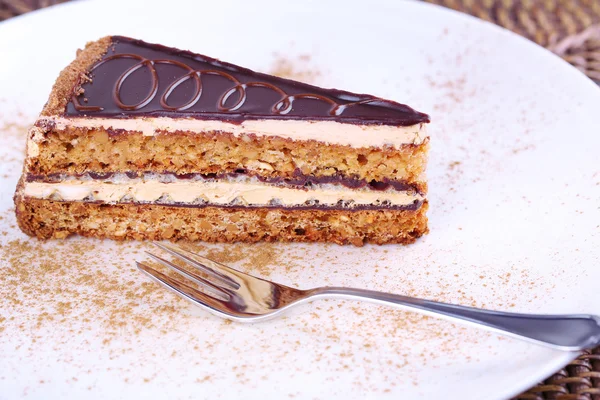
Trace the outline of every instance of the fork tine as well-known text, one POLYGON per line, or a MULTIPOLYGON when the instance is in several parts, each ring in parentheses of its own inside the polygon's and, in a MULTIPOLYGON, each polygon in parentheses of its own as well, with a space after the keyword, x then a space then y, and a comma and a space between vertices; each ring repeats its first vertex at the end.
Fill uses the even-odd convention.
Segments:
POLYGON ((240 288, 240 285, 229 276, 219 271, 224 271, 235 276, 241 274, 240 272, 232 269, 222 264, 213 261, 184 249, 169 245, 162 244, 154 241, 153 244, 161 249, 201 270, 230 288, 236 290, 240 288), (212 265, 212 268, 189 257, 181 252, 186 252, 206 261, 206 264, 212 265))
POLYGON ((189 252, 192 254, 198 259, 196 262, 204 267, 213 269, 217 271, 221 269, 228 273, 235 275, 237 277, 241 276, 246 277, 251 277, 258 280, 265 280, 260 278, 259 278, 250 274, 239 271, 228 266, 208 258, 199 254, 189 252))
POLYGON ((208 280, 193 272, 187 271, 179 266, 169 261, 162 258, 151 253, 146 251, 146 254, 159 263, 167 267, 177 273, 189 279, 203 287, 208 290, 215 292, 219 295, 224 296, 228 300, 230 299, 230 295, 224 290, 220 287, 214 284, 208 280))
POLYGON ((220 300, 197 290, 185 284, 167 276, 139 262, 136 262, 138 269, 139 269, 148 276, 162 285, 184 298, 198 305, 216 313, 222 316, 222 312, 219 307, 222 303, 220 300))

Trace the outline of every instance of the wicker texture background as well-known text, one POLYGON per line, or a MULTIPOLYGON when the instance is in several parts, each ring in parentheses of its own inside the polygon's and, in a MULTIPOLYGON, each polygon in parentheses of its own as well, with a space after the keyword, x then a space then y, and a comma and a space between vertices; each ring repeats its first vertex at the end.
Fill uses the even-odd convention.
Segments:
POLYGON ((16 16, 20 15, 27 12, 35 10, 39 8, 43 8, 52 5, 68 1, 69 0, 0 0, 0 21, 16 16))
POLYGON ((426 0, 432 3, 439 4, 463 12, 468 13, 488 21, 493 22, 522 35, 553 51, 568 61, 591 78, 600 82, 600 0, 447 0, 426 0))
MULTIPOLYGON (((522 35, 555 52, 595 81, 600 82, 600 0, 424 0, 476 16, 504 27, 522 35)), ((536 386, 514 398, 520 400, 600 400, 600 348, 585 352, 567 366, 536 386)), ((70 0, 0 0, 0 21, 37 9, 70 0)))

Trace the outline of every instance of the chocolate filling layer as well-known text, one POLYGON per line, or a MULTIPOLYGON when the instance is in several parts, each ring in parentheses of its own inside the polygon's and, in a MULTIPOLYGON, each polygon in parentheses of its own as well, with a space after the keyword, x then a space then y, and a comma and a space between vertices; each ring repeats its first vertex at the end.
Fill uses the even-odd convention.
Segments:
MULTIPOLYGON (((308 210, 340 210, 349 211, 372 210, 418 211, 422 206, 425 201, 416 200, 412 203, 407 205, 392 205, 386 202, 380 204, 366 205, 350 205, 343 201, 338 202, 336 205, 322 205, 317 202, 294 206, 283 206, 278 204, 260 205, 262 206, 231 204, 193 203, 167 202, 162 202, 160 199, 154 202, 126 201, 122 201, 114 203, 107 203, 92 200, 86 201, 85 199, 80 203, 87 203, 100 204, 109 207, 113 204, 159 205, 173 207, 196 208, 216 207, 221 208, 226 208, 242 210, 247 209, 265 209, 308 210)), ((60 202, 65 201, 58 199, 46 199, 44 200, 60 202)))
MULTIPOLYGON (((170 172, 164 172, 160 174, 164 176, 166 180, 172 179, 183 180, 220 180, 230 178, 236 178, 242 176, 255 177, 262 182, 278 186, 287 186, 302 190, 309 190, 313 185, 328 184, 341 185, 350 189, 359 189, 367 187, 372 190, 379 191, 384 191, 391 188, 400 191, 413 191, 421 195, 425 195, 424 185, 415 183, 387 179, 380 181, 351 178, 337 175, 331 176, 321 176, 317 177, 304 175, 298 168, 294 173, 293 178, 269 177, 265 177, 257 175, 245 170, 239 170, 233 173, 217 174, 177 174, 170 172)), ((31 182, 58 183, 64 180, 65 174, 56 173, 47 175, 27 174, 26 181, 31 182)), ((94 180, 108 180, 114 177, 117 173, 112 172, 106 173, 87 172, 89 173, 74 175, 68 175, 79 179, 86 178, 94 180)), ((139 178, 150 175, 155 177, 159 174, 148 172, 130 171, 124 173, 128 178, 133 179, 139 178)))
POLYGON ((419 112, 406 105, 368 95, 318 87, 257 72, 198 54, 124 37, 114 36, 106 54, 88 72, 89 77, 76 88, 64 114, 68 116, 106 116, 121 118, 145 116, 223 120, 241 124, 244 120, 260 119, 327 120, 353 124, 408 126, 429 122, 429 116, 419 112))

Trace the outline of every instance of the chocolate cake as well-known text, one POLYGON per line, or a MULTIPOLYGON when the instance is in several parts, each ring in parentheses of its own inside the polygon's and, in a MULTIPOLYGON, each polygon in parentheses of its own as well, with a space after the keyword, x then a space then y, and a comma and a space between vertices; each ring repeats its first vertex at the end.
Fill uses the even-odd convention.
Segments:
POLYGON ((114 35, 88 44, 59 76, 40 116, 28 134, 26 165, 15 195, 17 221, 25 233, 42 238, 63 238, 72 234, 119 239, 154 239, 221 241, 314 241, 361 245, 365 243, 410 243, 427 232, 425 170, 429 138, 425 130, 430 117, 402 104, 372 96, 323 88, 259 73, 202 55, 114 35))

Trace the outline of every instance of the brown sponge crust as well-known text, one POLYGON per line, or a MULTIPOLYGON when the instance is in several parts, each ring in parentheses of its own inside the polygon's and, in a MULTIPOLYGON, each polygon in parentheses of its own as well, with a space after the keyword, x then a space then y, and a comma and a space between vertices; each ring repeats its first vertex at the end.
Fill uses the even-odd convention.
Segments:
POLYGON ((113 205, 79 202, 66 202, 28 198, 17 196, 15 200, 18 224, 24 232, 41 239, 62 238, 75 234, 92 237, 122 240, 180 240, 218 242, 246 242, 269 241, 296 242, 330 242, 360 246, 367 242, 376 244, 397 243, 406 244, 414 242, 417 238, 428 232, 426 212, 428 207, 426 202, 417 211, 384 209, 374 210, 335 210, 319 209, 303 210, 279 208, 207 207, 199 208, 141 204, 117 204, 113 205))
POLYGON ((160 173, 167 171, 179 174, 194 173, 228 173, 243 169, 265 177, 277 176, 289 178, 299 169, 304 175, 325 176, 338 175, 378 181, 386 179, 399 180, 411 183, 419 182, 426 167, 428 140, 418 145, 409 144, 397 149, 390 147, 372 147, 356 148, 349 146, 329 144, 312 140, 299 142, 284 138, 246 135, 240 138, 226 132, 214 131, 201 133, 185 132, 164 133, 154 136, 145 136, 139 132, 116 133, 100 129, 91 131, 83 128, 69 127, 62 131, 51 131, 46 133, 43 141, 38 143, 40 151, 39 156, 28 160, 30 174, 64 173, 69 174, 79 174, 87 172, 107 172, 150 171, 160 173))
POLYGON ((92 66, 106 53, 112 41, 112 37, 108 36, 87 44, 83 50, 78 50, 76 59, 64 69, 62 70, 53 87, 51 93, 47 102, 41 113, 42 116, 60 115, 64 113, 72 95, 76 92, 78 87, 84 82, 90 79, 87 73, 92 66))

